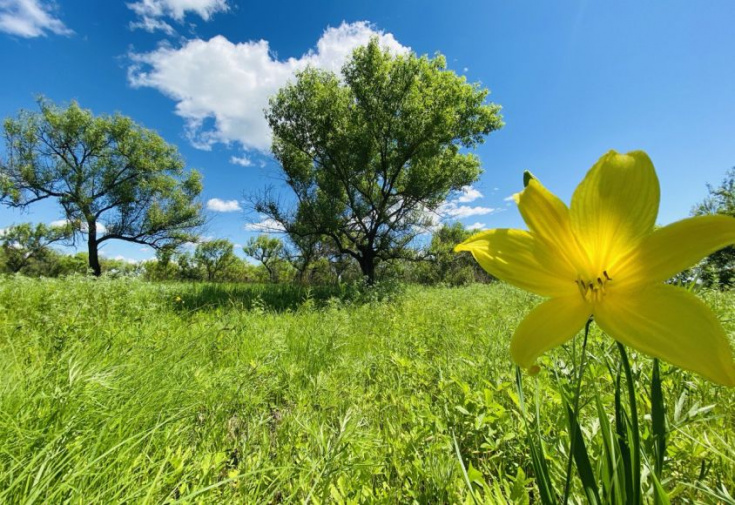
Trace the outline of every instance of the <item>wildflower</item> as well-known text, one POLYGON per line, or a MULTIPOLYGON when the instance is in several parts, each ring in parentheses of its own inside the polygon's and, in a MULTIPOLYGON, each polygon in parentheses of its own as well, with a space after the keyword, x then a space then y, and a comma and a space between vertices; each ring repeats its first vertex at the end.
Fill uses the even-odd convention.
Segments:
POLYGON ((511 354, 516 363, 529 370, 542 353, 569 340, 593 317, 601 329, 620 342, 642 352, 695 372, 717 383, 735 387, 735 365, 727 336, 711 310, 698 298, 682 288, 664 284, 667 279, 715 251, 735 242, 735 219, 724 214, 688 218, 653 231, 659 205, 659 182, 649 157, 642 150, 625 154, 609 151, 593 166, 575 191, 569 208, 531 176, 524 190, 515 196, 521 215, 530 230, 496 229, 479 233, 456 247, 455 251, 469 251, 484 269, 501 280, 550 299, 533 309, 516 329, 511 342, 511 354))

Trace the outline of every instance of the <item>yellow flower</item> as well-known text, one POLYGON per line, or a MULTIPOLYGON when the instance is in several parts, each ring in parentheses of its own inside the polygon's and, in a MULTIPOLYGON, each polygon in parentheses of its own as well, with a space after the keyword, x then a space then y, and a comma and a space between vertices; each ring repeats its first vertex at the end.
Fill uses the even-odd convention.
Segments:
POLYGON ((659 182, 649 157, 642 151, 621 154, 610 150, 592 167, 574 193, 570 208, 533 178, 515 198, 528 230, 494 229, 477 234, 456 247, 454 251, 469 251, 484 269, 501 280, 550 299, 533 309, 516 329, 511 342, 511 353, 515 363, 530 369, 540 354, 573 338, 592 315, 601 329, 623 344, 697 373, 717 383, 735 387, 735 365, 727 336, 711 310, 691 292, 662 283, 707 255, 735 242, 735 219, 724 215, 701 216, 685 219, 653 231, 659 205, 659 182))

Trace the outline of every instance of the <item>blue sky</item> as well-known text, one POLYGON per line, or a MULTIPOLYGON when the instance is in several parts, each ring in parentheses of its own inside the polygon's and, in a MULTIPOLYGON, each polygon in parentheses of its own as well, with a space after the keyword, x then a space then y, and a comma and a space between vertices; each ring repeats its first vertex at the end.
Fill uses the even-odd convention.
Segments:
MULTIPOLYGON (((40 93, 60 104, 75 99, 98 114, 120 111, 178 146, 188 165, 204 173, 204 198, 210 223, 205 235, 245 243, 259 217, 241 211, 243 195, 269 185, 278 185, 279 168, 268 155, 269 134, 261 113, 269 95, 306 63, 337 70, 350 50, 376 33, 386 45, 407 47, 419 54, 444 53, 451 69, 492 90, 491 101, 502 105, 506 125, 477 150, 486 172, 470 191, 452 198, 445 208, 446 219, 459 218, 465 225, 487 228, 524 226, 516 210, 505 198, 522 188, 522 171, 529 170, 566 201, 588 168, 607 150, 646 149, 657 168, 662 188, 660 225, 687 216, 692 206, 706 195, 706 183, 718 183, 735 160, 735 3, 729 0, 645 2, 417 1, 251 2, 225 0, 0 0, 0 117, 15 116, 20 109, 35 109, 34 97, 40 93)), ((0 228, 22 221, 51 222, 62 218, 59 209, 50 201, 22 213, 0 207, 0 228)), ((103 253, 137 260, 153 257, 153 251, 136 245, 109 242, 103 253)))

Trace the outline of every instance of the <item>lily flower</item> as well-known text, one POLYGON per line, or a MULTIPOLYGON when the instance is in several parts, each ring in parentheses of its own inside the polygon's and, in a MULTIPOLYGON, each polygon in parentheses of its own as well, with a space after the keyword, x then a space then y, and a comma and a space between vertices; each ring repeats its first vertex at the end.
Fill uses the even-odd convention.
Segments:
POLYGON ((539 370, 534 362, 542 353, 571 339, 592 316, 602 330, 624 345, 697 373, 716 383, 735 387, 735 365, 728 337, 714 314, 699 298, 682 288, 664 284, 666 280, 710 254, 735 242, 735 219, 721 214, 688 218, 654 230, 660 199, 659 182, 653 165, 646 153, 639 151, 622 154, 610 150, 591 168, 574 193, 569 208, 528 173, 526 188, 514 197, 529 230, 495 229, 479 233, 457 246, 454 251, 469 251, 484 269, 501 280, 549 299, 533 309, 518 326, 511 340, 511 356, 516 363, 532 372, 539 370))

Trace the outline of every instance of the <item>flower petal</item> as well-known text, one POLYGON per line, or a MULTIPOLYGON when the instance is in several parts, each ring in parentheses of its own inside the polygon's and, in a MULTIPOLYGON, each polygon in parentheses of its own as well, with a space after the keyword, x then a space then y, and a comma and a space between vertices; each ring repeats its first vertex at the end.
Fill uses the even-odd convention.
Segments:
POLYGON ((538 260, 535 252, 539 245, 532 235, 526 231, 511 229, 494 229, 477 234, 455 247, 455 252, 468 251, 472 253, 476 261, 490 274, 513 285, 543 296, 557 296, 574 293, 579 296, 577 287, 573 278, 564 278, 554 271, 554 263, 542 265, 538 260))
POLYGON ((660 193, 658 180, 653 166, 646 153, 639 151, 622 154, 610 150, 593 166, 573 194, 570 212, 572 228, 579 241, 588 253, 595 275, 610 268, 610 264, 638 245, 643 238, 652 232, 658 212, 660 193))
POLYGON ((533 366, 537 357, 546 351, 565 342, 578 333, 591 315, 591 305, 585 302, 577 292, 575 295, 555 298, 546 301, 532 310, 519 325, 512 338, 510 349, 513 360, 522 367, 527 369, 533 366))
POLYGON ((639 248, 616 267, 610 267, 620 272, 616 284, 621 287, 642 283, 657 283, 665 281, 681 271, 693 265, 706 256, 735 242, 735 218, 724 215, 709 215, 685 219, 660 228, 644 239, 639 248))
POLYGON ((517 194, 516 199, 520 213, 535 238, 542 242, 545 247, 537 247, 537 257, 543 264, 552 261, 550 257, 556 257, 555 261, 557 269, 562 268, 559 274, 571 280, 575 280, 582 273, 586 278, 593 274, 585 272, 589 263, 584 252, 578 243, 572 231, 569 210, 561 200, 547 190, 538 180, 531 178, 523 191, 517 194))
POLYGON ((667 285, 653 285, 646 288, 620 293, 609 293, 602 302, 595 306, 594 316, 600 327, 611 336, 620 342, 649 355, 662 359, 682 368, 695 372, 714 382, 728 386, 735 386, 735 365, 727 336, 711 310, 694 295, 681 288, 667 285))

